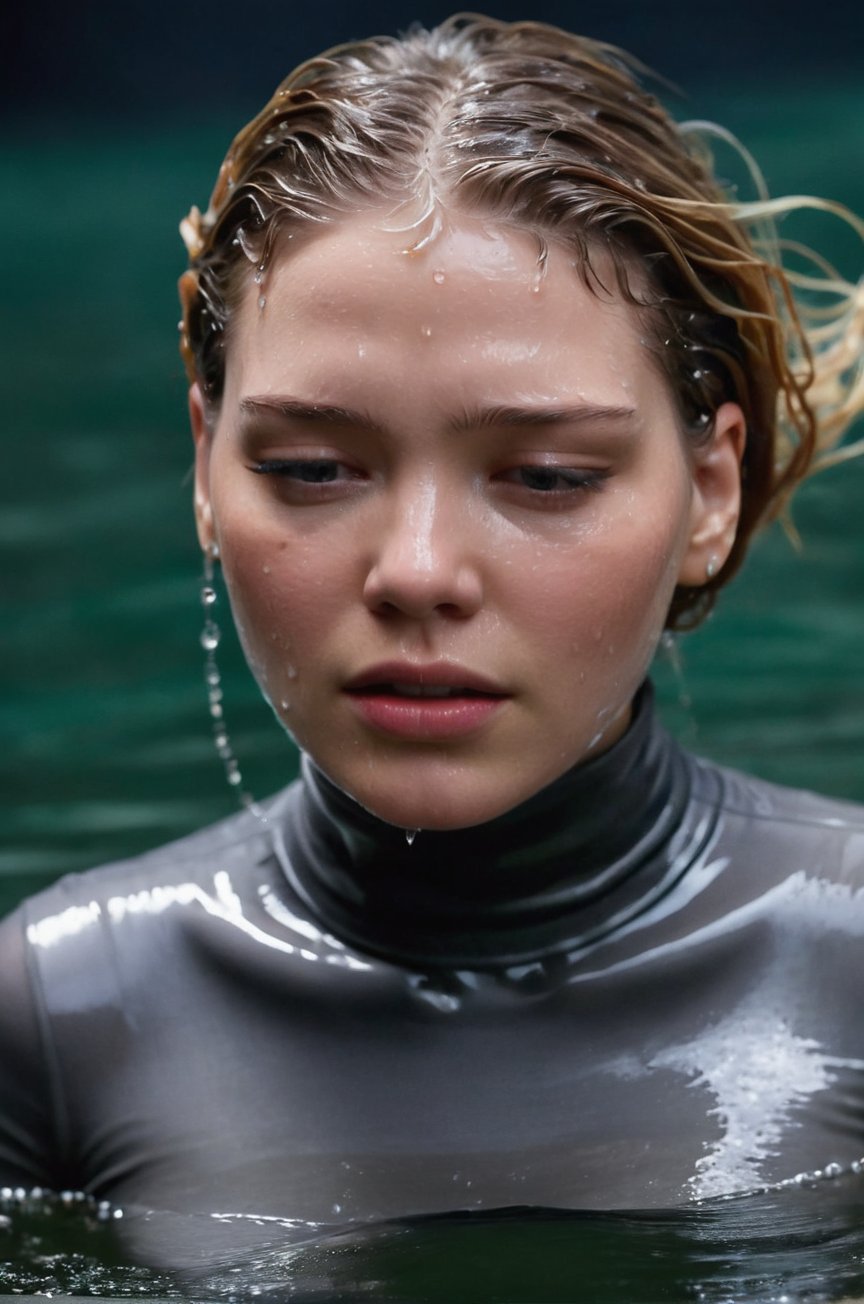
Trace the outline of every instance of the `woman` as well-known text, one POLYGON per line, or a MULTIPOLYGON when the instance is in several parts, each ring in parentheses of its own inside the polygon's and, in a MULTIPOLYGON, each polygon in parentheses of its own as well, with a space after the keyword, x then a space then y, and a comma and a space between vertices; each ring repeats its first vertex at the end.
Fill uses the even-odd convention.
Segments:
POLYGON ((62 881, 3 925, 0 1181, 83 1188, 108 1199, 176 1210, 260 1214, 321 1224, 520 1204, 603 1209, 665 1206, 788 1180, 802 1170, 848 1171, 863 1155, 864 1062, 859 1028, 864 822, 861 809, 727 773, 681 751, 654 719, 646 671, 664 630, 694 626, 741 563, 754 529, 769 520, 860 411, 861 292, 831 283, 839 305, 811 337, 762 224, 780 205, 731 203, 713 180, 708 157, 639 86, 620 53, 540 25, 455 18, 432 32, 342 47, 296 71, 231 146, 207 212, 183 223, 191 264, 180 285, 196 464, 195 512, 205 564, 205 641, 217 742, 233 783, 241 782, 222 719, 211 574, 219 561, 249 663, 274 710, 304 752, 303 780, 265 805, 141 859, 62 881))

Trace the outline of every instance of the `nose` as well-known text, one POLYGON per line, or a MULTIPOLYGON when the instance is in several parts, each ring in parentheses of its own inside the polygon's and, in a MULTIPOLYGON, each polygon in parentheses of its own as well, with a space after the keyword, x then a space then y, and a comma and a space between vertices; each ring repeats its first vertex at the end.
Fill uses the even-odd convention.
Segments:
POLYGON ((467 618, 479 610, 483 600, 483 585, 476 557, 472 559, 469 538, 470 509, 465 510, 444 487, 429 479, 393 496, 385 511, 364 585, 363 598, 370 611, 382 615, 400 613, 416 620, 436 614, 457 618, 467 618))

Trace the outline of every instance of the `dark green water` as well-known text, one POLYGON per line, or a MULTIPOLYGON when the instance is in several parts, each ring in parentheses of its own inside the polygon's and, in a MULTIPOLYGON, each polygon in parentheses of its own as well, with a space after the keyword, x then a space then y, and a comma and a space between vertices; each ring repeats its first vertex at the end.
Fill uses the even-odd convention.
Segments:
MULTIPOLYGON (((864 1183, 844 1179, 794 1190, 713 1201, 679 1210, 605 1214, 519 1208, 467 1214, 457 1213, 303 1234, 274 1225, 254 1251, 241 1257, 220 1251, 208 1232, 209 1266, 172 1273, 132 1265, 124 1248, 124 1230, 134 1232, 135 1220, 154 1216, 132 1210, 117 1222, 111 1209, 91 1201, 8 1200, 0 1229, 0 1299, 23 1295, 231 1301, 289 1301, 300 1304, 474 1304, 702 1304, 797 1304, 860 1300, 864 1287, 864 1183)), ((194 1247, 201 1232, 200 1219, 167 1214, 171 1243, 194 1247)))

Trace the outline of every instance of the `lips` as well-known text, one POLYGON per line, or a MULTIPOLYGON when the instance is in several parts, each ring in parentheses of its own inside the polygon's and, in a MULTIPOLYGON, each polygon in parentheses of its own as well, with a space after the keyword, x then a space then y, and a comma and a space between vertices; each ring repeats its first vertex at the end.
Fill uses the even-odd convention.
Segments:
POLYGON ((452 662, 442 661, 426 664, 396 661, 379 663, 360 672, 346 683, 346 692, 358 692, 388 689, 413 694, 417 689, 432 695, 441 690, 463 690, 469 693, 505 697, 509 695, 501 685, 489 677, 452 662))
POLYGON ((406 682, 396 682, 394 683, 372 684, 356 691, 394 695, 418 699, 445 699, 463 696, 494 696, 462 685, 452 687, 434 684, 414 684, 406 682))
POLYGON ((510 695, 494 681, 456 664, 439 662, 434 664, 386 663, 371 667, 349 681, 345 690, 360 716, 376 731, 408 740, 430 741, 461 737, 478 729, 508 701, 510 695))

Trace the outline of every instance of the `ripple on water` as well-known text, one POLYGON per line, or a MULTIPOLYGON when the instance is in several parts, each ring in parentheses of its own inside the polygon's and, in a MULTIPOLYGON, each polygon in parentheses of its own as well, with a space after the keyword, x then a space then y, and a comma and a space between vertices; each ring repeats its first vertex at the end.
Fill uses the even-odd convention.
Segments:
POLYGON ((523 1304, 541 1299, 547 1304, 661 1304, 661 1300, 705 1304, 813 1304, 860 1300, 864 1291, 864 1184, 859 1173, 837 1179, 777 1188, 754 1195, 711 1200, 677 1209, 606 1213, 520 1208, 408 1218, 390 1222, 325 1228, 261 1218, 240 1217, 160 1214, 128 1209, 120 1220, 116 1208, 83 1195, 4 1192, 0 1204, 0 1241, 7 1249, 0 1270, 0 1293, 152 1299, 292 1301, 296 1304, 393 1304, 523 1304), (140 1219, 158 1224, 166 1250, 199 1241, 202 1220, 212 1232, 205 1269, 181 1276, 131 1264, 123 1247, 125 1235, 140 1219), (249 1246, 249 1224, 259 1229, 257 1245, 249 1246))

